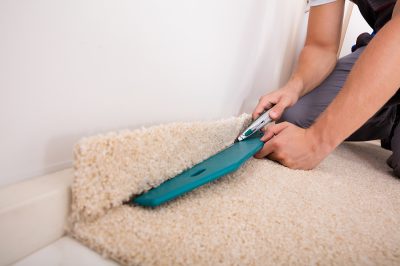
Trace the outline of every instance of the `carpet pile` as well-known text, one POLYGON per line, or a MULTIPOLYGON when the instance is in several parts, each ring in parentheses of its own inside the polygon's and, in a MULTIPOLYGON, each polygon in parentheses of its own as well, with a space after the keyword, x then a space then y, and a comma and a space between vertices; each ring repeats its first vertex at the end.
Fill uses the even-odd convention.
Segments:
POLYGON ((75 145, 75 176, 72 188, 72 207, 67 230, 70 235, 101 254, 124 265, 298 265, 400 265, 400 180, 392 175, 385 162, 390 153, 371 143, 344 143, 315 169, 311 171, 291 170, 269 160, 250 159, 237 171, 155 209, 125 204, 133 196, 142 193, 198 163, 230 145, 238 134, 250 121, 250 115, 244 114, 239 117, 209 122, 175 123, 133 130, 117 132, 85 138, 75 145))

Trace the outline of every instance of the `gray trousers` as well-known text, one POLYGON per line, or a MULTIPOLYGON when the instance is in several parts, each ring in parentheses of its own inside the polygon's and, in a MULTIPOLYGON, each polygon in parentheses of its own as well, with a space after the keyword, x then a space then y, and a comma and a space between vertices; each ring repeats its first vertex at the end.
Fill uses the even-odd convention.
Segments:
MULTIPOLYGON (((336 96, 343 86, 353 66, 366 47, 361 47, 354 52, 340 59, 332 72, 321 84, 309 93, 300 98, 296 104, 285 111, 282 116, 279 122, 283 121, 287 121, 303 128, 307 128, 311 126, 318 116, 323 112, 336 96)), ((388 164, 393 168, 395 175, 400 176, 400 127, 393 128, 396 116, 396 112, 397 106, 400 102, 400 92, 398 91, 381 109, 362 126, 358 130, 348 137, 347 141, 364 141, 382 139, 390 139, 391 148, 393 154, 388 160, 388 164)))

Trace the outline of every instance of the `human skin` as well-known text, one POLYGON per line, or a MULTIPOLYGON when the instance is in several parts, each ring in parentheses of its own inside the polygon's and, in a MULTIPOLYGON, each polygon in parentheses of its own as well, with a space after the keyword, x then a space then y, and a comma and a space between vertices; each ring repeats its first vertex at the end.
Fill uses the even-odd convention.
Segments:
MULTIPOLYGON (((392 18, 376 35, 366 48, 355 64, 342 89, 338 95, 310 128, 304 129, 287 122, 269 126, 266 130, 262 139, 265 143, 262 149, 254 157, 259 158, 267 157, 291 168, 298 169, 313 169, 344 140, 361 126, 374 114, 396 93, 400 86, 400 30, 399 1, 397 1, 392 18)), ((272 108, 270 114, 272 119, 277 120, 286 108, 296 103, 298 99, 319 85, 331 72, 336 64, 344 5, 344 1, 340 0, 332 3, 311 8, 306 43, 299 58, 298 64, 289 82, 283 87, 275 92, 264 95, 253 112, 254 119, 265 109, 272 108)))

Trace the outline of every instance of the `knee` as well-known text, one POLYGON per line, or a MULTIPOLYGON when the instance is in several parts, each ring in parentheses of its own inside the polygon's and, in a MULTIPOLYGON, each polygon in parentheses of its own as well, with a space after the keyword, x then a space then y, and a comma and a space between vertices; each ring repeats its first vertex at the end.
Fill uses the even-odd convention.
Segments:
POLYGON ((298 126, 302 128, 306 128, 310 127, 313 122, 312 116, 308 109, 304 106, 302 106, 297 104, 285 110, 278 122, 289 122, 298 126))
POLYGON ((393 135, 391 139, 391 143, 392 155, 388 158, 387 163, 393 170, 394 174, 398 177, 400 177, 400 126, 398 125, 397 125, 393 133, 393 135))
POLYGON ((393 170, 394 175, 400 178, 400 161, 397 155, 393 153, 387 160, 387 162, 388 166, 392 168, 393 170))
POLYGON ((400 178, 400 167, 395 167, 394 169, 393 167, 393 172, 396 177, 400 178))

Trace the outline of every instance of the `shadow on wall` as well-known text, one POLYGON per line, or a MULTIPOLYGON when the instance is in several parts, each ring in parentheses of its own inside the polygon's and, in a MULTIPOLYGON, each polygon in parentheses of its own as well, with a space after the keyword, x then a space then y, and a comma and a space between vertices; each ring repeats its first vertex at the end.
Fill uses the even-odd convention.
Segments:
POLYGON ((37 172, 36 176, 42 175, 53 172, 63 169, 68 168, 73 166, 73 162, 74 158, 73 153, 75 145, 80 139, 91 136, 103 134, 107 134, 109 132, 118 132, 122 130, 130 129, 134 129, 138 127, 133 125, 122 128, 117 126, 111 128, 105 125, 102 128, 89 130, 87 131, 76 132, 72 134, 58 135, 52 138, 48 141, 46 146, 45 151, 43 158, 43 165, 47 166, 47 167, 37 172))
POLYGON ((40 173, 37 173, 37 175, 41 175, 52 172, 67 168, 72 167, 73 157, 73 147, 83 136, 88 135, 81 132, 81 134, 77 134, 77 133, 69 135, 59 135, 50 139, 47 143, 44 154, 43 159, 43 165, 47 168, 42 169, 40 173))
POLYGON ((260 32, 261 38, 259 43, 253 68, 247 80, 246 89, 243 93, 242 99, 244 99, 241 106, 239 113, 245 112, 251 113, 258 102, 259 98, 266 93, 274 90, 285 84, 289 78, 298 56, 299 52, 304 44, 307 23, 307 14, 305 13, 306 5, 305 1, 294 1, 286 0, 280 2, 275 8, 278 12, 269 9, 264 11, 264 18, 262 30, 260 32))
POLYGON ((275 89, 288 75, 297 43, 296 30, 304 10, 304 1, 283 0, 219 1, 174 0, 168 1, 95 1, 91 0, 69 1, 57 1, 46 0, 27 3, 0 1, 0 34, 7 37, 0 42, 0 88, 0 118, 2 122, 0 185, 19 181, 70 166, 73 145, 80 136, 126 128, 135 128, 169 122, 217 119, 237 114, 241 111, 251 111, 260 95, 267 90, 275 89))
MULTIPOLYGON (((281 86, 289 78, 299 50, 299 46, 303 45, 305 33, 304 26, 305 17, 304 15, 305 5, 303 1, 296 1, 284 0, 279 3, 272 1, 253 2, 247 13, 246 21, 240 30, 241 41, 237 43, 235 48, 238 55, 235 62, 230 67, 227 87, 241 89, 236 93, 228 90, 225 98, 231 103, 221 104, 221 117, 252 111, 260 96, 281 86)), ((120 127, 110 128, 108 124, 102 130, 100 127, 92 130, 66 135, 60 135, 49 140, 47 144, 45 155, 43 159, 43 165, 48 166, 37 175, 51 172, 71 166, 73 158, 73 146, 81 137, 121 129, 120 127)), ((154 121, 149 124, 142 124, 142 126, 149 126, 163 121, 154 121)), ((126 128, 136 128, 127 126, 126 128)))
POLYGON ((268 36, 271 29, 266 27, 272 20, 274 16, 275 16, 273 10, 277 9, 276 2, 272 1, 261 1, 256 2, 252 2, 251 10, 249 11, 245 22, 240 30, 241 39, 238 45, 238 55, 234 64, 229 81, 228 87, 233 88, 240 88, 240 91, 229 91, 224 98, 230 102, 221 106, 221 112, 226 116, 234 114, 240 114, 239 109, 243 103, 243 101, 249 92, 249 89, 252 85, 260 51, 261 45, 268 36))

